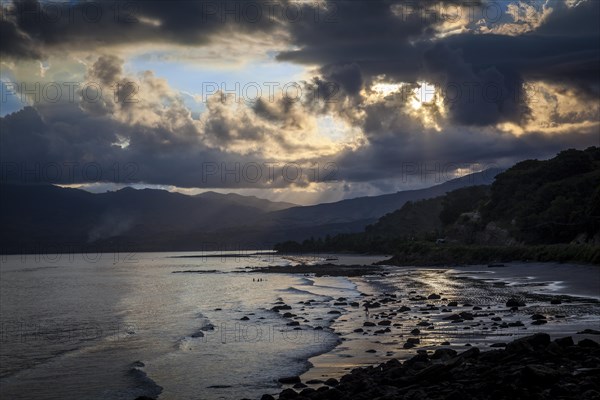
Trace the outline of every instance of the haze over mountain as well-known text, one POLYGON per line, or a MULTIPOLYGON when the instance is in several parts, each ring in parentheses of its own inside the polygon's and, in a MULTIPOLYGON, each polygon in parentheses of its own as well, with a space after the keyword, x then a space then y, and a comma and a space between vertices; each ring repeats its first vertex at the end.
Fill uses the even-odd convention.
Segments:
POLYGON ((489 170, 459 178, 425 189, 405 191, 379 196, 365 197, 311 206, 296 206, 290 203, 275 202, 251 196, 208 192, 193 196, 161 190, 125 188, 114 192, 94 194, 79 189, 65 188, 49 185, 2 185, 0 196, 1 201, 0 220, 4 228, 1 233, 2 253, 52 251, 53 248, 74 251, 90 249, 163 251, 170 250, 211 250, 254 248, 259 249, 270 248, 273 243, 283 240, 295 240, 314 235, 318 236, 360 231, 383 215, 399 208, 406 202, 435 197, 457 188, 479 184, 490 184, 498 170, 489 170))

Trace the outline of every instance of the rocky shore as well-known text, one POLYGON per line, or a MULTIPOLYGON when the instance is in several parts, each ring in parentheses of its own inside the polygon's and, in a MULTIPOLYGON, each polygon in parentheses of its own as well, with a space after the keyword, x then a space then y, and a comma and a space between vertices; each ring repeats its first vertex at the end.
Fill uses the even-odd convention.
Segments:
MULTIPOLYGON (((339 380, 329 379, 316 388, 307 386, 318 382, 300 382, 299 377, 290 377, 283 383, 294 384, 279 394, 278 399, 363 400, 386 400, 399 399, 422 400, 484 400, 488 399, 533 400, 569 399, 590 400, 600 398, 600 345, 594 340, 584 339, 575 344, 571 336, 551 341, 549 334, 539 333, 509 342, 504 349, 481 352, 476 346, 459 354, 453 349, 441 347, 431 352, 419 350, 415 356, 402 363, 395 359, 377 366, 356 369, 339 380)), ((276 398, 266 393, 260 400, 271 400, 276 398)))

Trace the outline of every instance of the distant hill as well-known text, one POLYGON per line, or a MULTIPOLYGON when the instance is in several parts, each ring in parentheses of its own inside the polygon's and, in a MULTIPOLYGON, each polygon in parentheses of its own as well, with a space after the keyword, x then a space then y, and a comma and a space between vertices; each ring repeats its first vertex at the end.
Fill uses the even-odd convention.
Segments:
MULTIPOLYGON (((406 248, 405 243, 416 242, 439 242, 466 245, 546 245, 576 243, 600 244, 600 148, 592 147, 583 151, 567 150, 546 161, 530 160, 522 162, 497 175, 492 185, 479 185, 460 188, 431 199, 407 202, 399 209, 382 217, 375 223, 366 227, 364 232, 331 236, 305 238, 302 242, 288 241, 275 245, 276 250, 297 252, 348 251, 393 253, 400 248, 406 248)), ((424 254, 431 250, 425 245, 419 248, 424 254)))
POLYGON ((400 192, 386 195, 360 198, 304 207, 282 202, 274 202, 252 196, 208 192, 192 196, 160 190, 127 188, 112 192, 93 194, 82 190, 46 185, 0 185, 1 253, 60 251, 70 246, 80 249, 155 251, 184 250, 209 250, 255 248, 259 249, 270 248, 279 241, 360 231, 383 215, 399 208, 407 202, 436 197, 454 189, 492 180, 498 171, 487 171, 452 180, 430 188, 400 192))

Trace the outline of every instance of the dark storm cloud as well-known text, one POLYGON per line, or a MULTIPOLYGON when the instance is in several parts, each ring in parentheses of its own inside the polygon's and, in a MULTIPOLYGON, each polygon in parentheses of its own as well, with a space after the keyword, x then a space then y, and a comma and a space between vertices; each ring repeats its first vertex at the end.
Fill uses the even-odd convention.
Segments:
MULTIPOLYGON (((419 13, 409 13, 403 16, 395 15, 389 2, 338 2, 339 22, 331 25, 306 23, 289 26, 294 42, 300 45, 298 49, 279 53, 280 60, 311 64, 321 64, 324 72, 347 65, 355 65, 360 69, 362 79, 368 82, 378 75, 384 75, 389 79, 407 82, 425 80, 441 85, 443 90, 451 90, 455 85, 464 86, 461 98, 453 102, 450 108, 454 122, 469 125, 487 125, 508 120, 519 123, 527 110, 518 105, 523 96, 521 85, 527 79, 536 79, 575 85, 589 95, 599 93, 600 47, 599 22, 600 2, 589 1, 572 8, 558 2, 551 5, 556 9, 537 31, 516 36, 465 33, 439 38, 433 38, 432 30, 441 19, 425 18, 419 13), (473 99, 467 96, 469 86, 478 87, 478 95, 473 99), (481 88, 488 88, 488 94, 482 93, 481 88)), ((397 2, 408 7, 415 2, 397 2)), ((420 3, 427 10, 427 4, 420 3)))
POLYGON ((176 139, 172 133, 159 126, 151 127, 121 123, 105 116, 94 116, 81 110, 76 104, 68 105, 39 105, 40 111, 30 106, 0 119, 0 158, 0 181, 33 183, 46 182, 69 184, 88 182, 143 183, 189 187, 226 187, 230 188, 251 187, 283 187, 291 185, 304 185, 303 177, 285 180, 280 170, 286 165, 272 163, 265 164, 265 159, 251 155, 241 156, 206 147, 197 141, 176 139), (118 146, 119 135, 130 138, 130 144, 124 148, 118 146))
POLYGON ((263 1, 246 2, 242 1, 223 2, 206 0, 196 1, 181 0, 167 1, 151 1, 133 0, 124 2, 108 0, 72 2, 39 2, 35 0, 18 0, 4 5, 2 31, 5 35, 0 50, 5 55, 20 58, 39 58, 44 53, 59 50, 65 51, 87 49, 91 47, 141 43, 156 43, 160 42, 198 46, 210 43, 214 36, 219 34, 273 32, 278 26, 277 20, 281 18, 282 11, 275 12, 273 2, 263 1))

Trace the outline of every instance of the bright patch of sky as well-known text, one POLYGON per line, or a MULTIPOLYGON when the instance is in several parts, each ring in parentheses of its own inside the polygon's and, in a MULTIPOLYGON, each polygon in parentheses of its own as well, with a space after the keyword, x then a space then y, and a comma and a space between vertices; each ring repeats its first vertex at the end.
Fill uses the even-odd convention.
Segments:
POLYGON ((194 114, 204 112, 206 98, 217 90, 221 90, 236 95, 239 101, 254 100, 257 95, 264 99, 268 99, 270 93, 280 93, 282 87, 287 84, 299 82, 308 78, 305 67, 289 63, 276 61, 273 53, 268 55, 268 59, 256 60, 234 65, 219 65, 213 61, 204 63, 196 61, 182 60, 169 56, 168 51, 137 54, 126 61, 125 68, 130 71, 137 72, 152 70, 156 76, 166 79, 172 88, 181 92, 186 104, 194 114), (279 86, 272 84, 276 82, 279 86))

